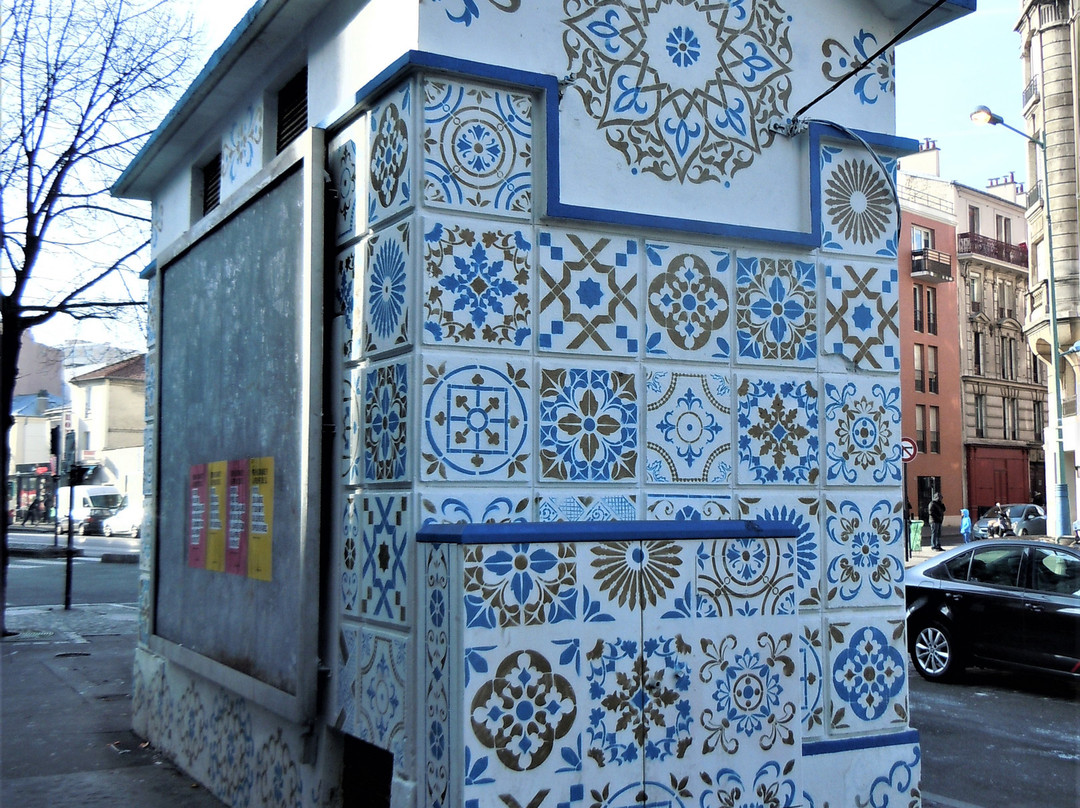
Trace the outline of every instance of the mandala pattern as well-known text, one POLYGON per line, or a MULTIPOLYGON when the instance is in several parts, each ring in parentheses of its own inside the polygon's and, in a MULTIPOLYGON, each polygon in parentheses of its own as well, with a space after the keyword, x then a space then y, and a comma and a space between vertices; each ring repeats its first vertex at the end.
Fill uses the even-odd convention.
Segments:
POLYGON ((347 361, 358 358, 359 354, 354 337, 354 314, 356 291, 355 252, 353 248, 349 248, 338 256, 337 263, 337 309, 342 315, 342 357, 347 361))
POLYGON ((531 245, 521 230, 507 231, 500 228, 428 223, 425 234, 424 337, 427 343, 529 348, 530 344, 532 311, 530 303, 531 245))
POLYGON ((885 268, 864 264, 826 265, 826 320, 824 344, 826 352, 844 356, 857 368, 898 372, 900 367, 898 318, 899 314, 897 271, 895 265, 885 268))
POLYGON ((636 355, 639 347, 637 297, 638 269, 638 243, 633 239, 619 240, 582 234, 563 234, 544 231, 539 234, 540 264, 539 346, 541 350, 570 351, 587 350, 636 355))
POLYGON ((633 611, 663 603, 682 576, 683 563, 679 543, 665 540, 646 541, 616 541, 591 544, 591 561, 592 575, 599 593, 603 593, 610 605, 617 605, 619 609, 633 611))
POLYGON ((360 585, 360 572, 357 556, 361 541, 359 516, 355 496, 348 496, 343 517, 343 529, 341 589, 343 612, 353 615, 358 614, 358 600, 360 585))
POLYGON ((412 203, 412 176, 409 147, 410 135, 409 122, 411 115, 411 85, 406 83, 372 108, 370 113, 369 154, 370 175, 368 189, 368 225, 374 225, 412 203))
POLYGON ((833 655, 831 670, 832 687, 836 697, 832 703, 831 729, 835 731, 850 729, 865 731, 876 725, 906 725, 907 711, 905 695, 906 663, 903 655, 896 646, 902 643, 904 631, 903 621, 891 621, 892 641, 880 627, 864 626, 846 633, 849 624, 835 623, 830 624, 830 645, 833 655), (846 715, 849 708, 860 723, 853 727, 846 715))
POLYGON ((795 577, 791 557, 782 551, 782 545, 788 541, 745 537, 699 544, 697 549, 696 608, 699 617, 777 615, 795 614, 795 577))
POLYGON ((254 794, 258 804, 299 808, 303 803, 303 786, 298 768, 288 744, 284 741, 282 728, 278 727, 263 743, 256 758, 256 769, 254 794))
POLYGON ((579 480, 604 481, 631 480, 635 478, 638 454, 638 423, 635 375, 626 372, 576 369, 543 369, 541 377, 540 402, 540 446, 541 476, 547 479, 572 481, 579 480))
POLYGON ((465 619, 466 627, 491 628, 512 626, 553 624, 573 619, 577 616, 577 545, 573 543, 529 543, 502 545, 472 545, 465 548, 464 591, 465 619))
POLYGON ((798 532, 795 544, 785 543, 782 550, 785 560, 793 565, 796 575, 799 606, 803 608, 821 605, 820 579, 820 567, 821 563, 818 536, 819 498, 811 496, 793 499, 786 506, 762 507, 760 498, 745 497, 740 499, 739 505, 740 519, 761 519, 788 523, 798 532))
POLYGON ((866 606, 881 605, 883 601, 898 604, 903 602, 902 516, 900 502, 886 499, 852 501, 848 498, 837 503, 829 499, 826 523, 828 563, 826 574, 828 583, 827 604, 833 607, 852 605, 866 606))
POLYGON ((692 374, 657 371, 646 374, 647 403, 647 432, 646 459, 647 481, 659 483, 725 483, 731 477, 730 408, 731 391, 728 377, 722 374, 692 374))
POLYGON ((429 492, 421 499, 421 517, 424 525, 433 524, 488 524, 530 521, 530 500, 528 496, 519 496, 509 497, 500 493, 472 489, 451 497, 429 492))
POLYGON ((563 0, 567 15, 562 42, 569 58, 568 73, 587 114, 594 119, 610 146, 620 152, 633 172, 645 172, 682 183, 723 182, 747 166, 773 142, 769 122, 786 117, 791 87, 789 76, 792 53, 789 37, 790 16, 773 0, 749 0, 737 3, 715 3, 708 0, 659 0, 648 5, 613 4, 602 0, 563 0))
POLYGON ((827 482, 868 485, 872 484, 901 483, 900 443, 901 417, 899 387, 886 388, 880 384, 872 384, 868 392, 865 385, 847 381, 841 388, 827 382, 824 387, 825 399, 827 482))
POLYGON ((736 770, 729 768, 720 769, 714 776, 703 772, 701 778, 709 788, 703 795, 700 808, 783 808, 792 808, 801 804, 795 779, 792 775, 793 765, 789 761, 785 766, 779 762, 770 760, 761 766, 752 778, 744 779, 736 770))
POLYGON ((407 445, 406 440, 408 388, 408 368, 406 363, 396 363, 365 371, 364 410, 364 481, 369 482, 385 482, 405 479, 407 463, 407 445))
POLYGON ((407 525, 409 514, 409 495, 396 494, 381 496, 363 496, 364 524, 362 538, 362 561, 359 612, 365 617, 388 620, 404 624, 407 616, 409 555, 410 537, 407 525))
POLYGON ((448 564, 445 545, 432 545, 427 548, 425 591, 426 597, 424 646, 425 650, 424 683, 425 687, 422 742, 426 744, 426 766, 423 774, 427 796, 427 806, 445 806, 449 777, 449 735, 447 725, 449 717, 449 705, 447 685, 448 637, 448 614, 447 589, 449 581, 448 564))
POLYGON ((543 522, 561 522, 618 521, 633 520, 637 518, 637 498, 635 494, 610 494, 597 496, 549 494, 537 496, 537 520, 543 522))
POLYGON ((830 38, 823 43, 821 49, 825 59, 822 65, 822 74, 831 83, 840 80, 853 70, 863 67, 863 71, 852 85, 852 91, 863 105, 874 105, 880 97, 893 94, 895 88, 894 55, 891 49, 874 60, 871 70, 864 69, 870 65, 870 56, 879 49, 877 37, 861 29, 858 34, 852 38, 850 47, 836 39, 830 38))
POLYGON ((338 197, 337 204, 336 235, 338 243, 351 237, 356 231, 356 206, 357 164, 356 145, 353 140, 347 140, 331 152, 330 161, 331 172, 338 197))
POLYGON ((796 260, 748 257, 737 259, 736 323, 739 359, 811 362, 817 357, 817 284, 815 264, 796 260))
POLYGON ((842 147, 823 145, 821 150, 822 236, 822 249, 892 257, 896 257, 897 204, 895 190, 896 158, 883 160, 887 174, 863 151, 856 152, 842 147))
POLYGON ((474 735, 484 747, 494 750, 497 757, 510 770, 520 772, 535 769, 547 759, 557 741, 569 732, 577 715, 576 695, 570 683, 561 675, 553 672, 549 661, 537 651, 524 650, 509 655, 500 662, 494 677, 479 688, 471 703, 471 724, 474 735))
POLYGON ((374 235, 366 243, 367 269, 364 294, 364 350, 370 356, 408 346, 411 340, 409 321, 409 289, 408 278, 410 262, 410 224, 406 222, 374 235))
POLYGON ((726 359, 730 356, 729 331, 729 291, 732 254, 723 250, 708 250, 698 247, 652 243, 646 243, 645 250, 648 266, 646 351, 651 355, 661 355, 674 357, 726 359))
POLYGON ((787 484, 815 483, 819 477, 818 394, 810 382, 780 382, 765 380, 754 382, 744 378, 738 387, 739 473, 741 482, 764 484, 782 483, 787 484))
POLYGON ((430 205, 483 210, 528 217, 532 209, 532 101, 528 95, 488 87, 438 80, 427 80, 424 84, 424 142, 425 146, 424 189, 425 202, 430 205))
POLYGON ((426 399, 424 410, 425 434, 422 479, 465 479, 495 475, 508 479, 523 478, 528 474, 529 451, 526 442, 529 435, 526 397, 530 387, 527 368, 506 363, 504 372, 484 365, 467 365, 448 371, 444 362, 438 366, 426 365, 424 383, 426 399))

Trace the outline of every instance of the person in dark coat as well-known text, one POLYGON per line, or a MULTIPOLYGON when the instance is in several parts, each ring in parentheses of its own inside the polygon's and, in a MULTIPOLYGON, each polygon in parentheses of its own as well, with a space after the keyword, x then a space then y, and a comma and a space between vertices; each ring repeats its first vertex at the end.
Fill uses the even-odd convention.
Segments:
POLYGON ((928 507, 931 526, 931 547, 935 550, 945 550, 941 544, 941 534, 942 524, 946 508, 939 491, 934 496, 928 507))

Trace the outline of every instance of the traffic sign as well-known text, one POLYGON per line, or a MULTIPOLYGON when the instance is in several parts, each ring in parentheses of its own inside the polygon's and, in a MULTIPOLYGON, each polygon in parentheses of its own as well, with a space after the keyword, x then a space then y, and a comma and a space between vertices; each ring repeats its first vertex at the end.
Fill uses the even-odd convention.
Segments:
POLYGON ((912 439, 908 437, 903 437, 901 441, 901 458, 902 462, 906 463, 910 462, 916 458, 918 454, 918 447, 916 442, 912 439))

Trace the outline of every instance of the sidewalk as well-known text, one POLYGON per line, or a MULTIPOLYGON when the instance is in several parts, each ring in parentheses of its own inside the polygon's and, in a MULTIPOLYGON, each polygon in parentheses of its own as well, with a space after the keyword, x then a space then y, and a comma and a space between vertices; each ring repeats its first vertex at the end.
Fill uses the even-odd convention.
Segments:
POLYGON ((138 611, 133 605, 78 605, 65 612, 61 606, 7 608, 7 629, 18 633, 0 644, 0 805, 24 808, 56 808, 65 806, 163 808, 221 808, 222 804, 131 731, 133 652, 137 635, 138 611))

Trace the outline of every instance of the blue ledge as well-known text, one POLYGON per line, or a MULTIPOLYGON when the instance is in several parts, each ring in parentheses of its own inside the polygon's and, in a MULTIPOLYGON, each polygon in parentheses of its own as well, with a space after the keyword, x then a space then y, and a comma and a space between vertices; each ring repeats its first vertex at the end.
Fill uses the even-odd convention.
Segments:
POLYGON ((523 522, 500 524, 445 524, 424 526, 417 533, 417 541, 429 543, 474 544, 507 543, 630 541, 668 539, 676 541, 695 540, 723 540, 745 538, 772 538, 795 539, 800 531, 790 523, 775 520, 671 521, 638 521, 615 522, 523 522))
POLYGON ((900 733, 858 737, 835 740, 802 743, 802 753, 804 757, 894 746, 915 744, 919 744, 919 733, 917 729, 911 729, 900 733))

